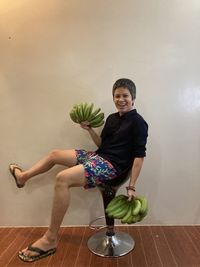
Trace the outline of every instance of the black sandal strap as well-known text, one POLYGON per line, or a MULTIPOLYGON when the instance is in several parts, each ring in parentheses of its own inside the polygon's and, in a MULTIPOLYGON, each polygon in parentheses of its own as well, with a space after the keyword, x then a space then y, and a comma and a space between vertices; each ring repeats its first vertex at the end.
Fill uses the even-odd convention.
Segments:
POLYGON ((45 251, 39 248, 35 247, 34 247, 31 245, 29 245, 28 248, 29 251, 40 253, 38 254, 41 255, 47 252, 45 252, 45 251))

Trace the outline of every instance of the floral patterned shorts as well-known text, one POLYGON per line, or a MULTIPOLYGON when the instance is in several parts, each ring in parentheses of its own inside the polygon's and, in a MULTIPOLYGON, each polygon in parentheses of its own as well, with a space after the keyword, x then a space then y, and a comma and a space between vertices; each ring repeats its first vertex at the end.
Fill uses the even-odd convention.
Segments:
POLYGON ((76 150, 77 164, 83 164, 85 171, 85 176, 87 181, 85 186, 83 187, 86 189, 95 187, 100 184, 106 181, 114 178, 117 176, 117 172, 111 163, 98 155, 94 152, 88 152, 84 150, 80 150, 78 149, 76 150))

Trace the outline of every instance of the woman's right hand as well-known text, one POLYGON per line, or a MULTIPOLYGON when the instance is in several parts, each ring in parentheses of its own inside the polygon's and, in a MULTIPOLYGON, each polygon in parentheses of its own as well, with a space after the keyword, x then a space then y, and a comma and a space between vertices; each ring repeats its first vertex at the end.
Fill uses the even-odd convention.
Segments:
POLYGON ((91 137, 93 141, 97 146, 98 148, 101 144, 101 138, 94 130, 91 126, 89 122, 87 121, 82 122, 80 124, 81 128, 85 129, 86 130, 87 130, 91 137))
POLYGON ((88 121, 84 121, 80 123, 81 128, 82 128, 89 131, 91 128, 90 123, 88 121))

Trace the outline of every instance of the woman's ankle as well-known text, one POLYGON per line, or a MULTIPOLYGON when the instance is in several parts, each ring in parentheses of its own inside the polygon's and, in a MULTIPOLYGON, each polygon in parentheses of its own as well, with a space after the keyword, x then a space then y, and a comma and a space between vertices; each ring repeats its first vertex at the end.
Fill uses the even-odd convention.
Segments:
POLYGON ((18 176, 19 181, 24 184, 25 184, 28 179, 27 178, 25 172, 21 172, 18 176))
POLYGON ((48 229, 46 233, 45 232, 44 236, 47 240, 49 243, 57 243, 58 237, 58 235, 57 234, 53 232, 48 229))

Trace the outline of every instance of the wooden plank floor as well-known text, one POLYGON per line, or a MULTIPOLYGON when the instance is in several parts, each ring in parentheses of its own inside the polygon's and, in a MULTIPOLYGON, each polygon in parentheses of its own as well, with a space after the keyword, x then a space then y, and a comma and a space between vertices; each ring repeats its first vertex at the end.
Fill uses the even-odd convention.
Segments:
POLYGON ((60 267, 64 266, 75 267, 150 267, 148 266, 157 267, 163 266, 168 267, 200 267, 200 226, 120 226, 116 227, 116 231, 123 231, 129 233, 134 239, 136 244, 134 250, 125 256, 117 258, 105 258, 94 255, 87 249, 87 240, 95 231, 90 229, 87 227, 62 227, 60 231, 60 240, 59 240, 57 252, 53 255, 33 263, 25 263, 18 259, 17 254, 18 250, 25 247, 38 238, 45 232, 46 228, 32 227, 34 228, 0 228, 0 267, 21 267, 25 266, 44 267, 60 267))

